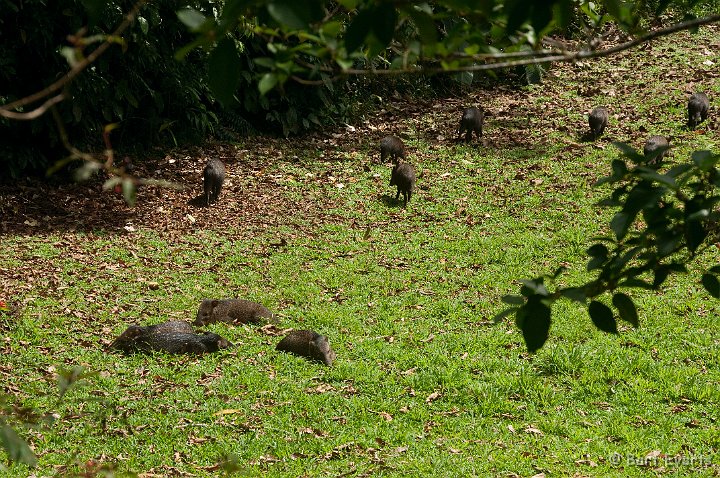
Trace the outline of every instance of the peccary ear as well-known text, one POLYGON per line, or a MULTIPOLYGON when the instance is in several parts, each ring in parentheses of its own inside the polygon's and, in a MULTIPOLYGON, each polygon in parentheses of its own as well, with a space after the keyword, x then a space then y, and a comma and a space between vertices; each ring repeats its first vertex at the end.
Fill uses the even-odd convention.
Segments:
POLYGON ((219 301, 217 300, 212 300, 211 303, 211 308, 213 308, 213 309, 218 305, 219 301))

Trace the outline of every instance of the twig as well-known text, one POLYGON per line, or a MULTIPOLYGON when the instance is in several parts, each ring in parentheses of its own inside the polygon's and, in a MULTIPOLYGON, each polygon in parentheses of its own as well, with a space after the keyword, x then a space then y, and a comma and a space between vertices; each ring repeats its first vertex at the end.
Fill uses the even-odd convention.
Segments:
MULTIPOLYGON (((107 50, 114 42, 108 39, 106 40, 84 59, 76 65, 61 78, 54 83, 42 90, 33 94, 20 99, 6 105, 0 106, 0 116, 13 119, 33 119, 43 114, 48 108, 64 99, 64 95, 59 95, 49 101, 56 100, 50 104, 46 103, 32 111, 25 113, 19 113, 11 110, 33 103, 53 94, 63 88, 79 74, 91 64, 107 50)), ((127 15, 123 21, 108 38, 118 37, 132 24, 140 10, 148 0, 139 0, 127 15)))

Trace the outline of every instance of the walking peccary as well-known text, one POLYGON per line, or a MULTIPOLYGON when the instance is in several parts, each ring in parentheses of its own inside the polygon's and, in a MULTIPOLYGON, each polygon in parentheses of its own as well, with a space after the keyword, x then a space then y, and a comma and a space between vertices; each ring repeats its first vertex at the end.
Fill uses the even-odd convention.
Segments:
POLYGON ((468 143, 472 140, 472 133, 474 132, 479 140, 482 135, 482 131, 484 119, 484 113, 476 107, 471 107, 464 110, 458 130, 458 140, 465 132, 465 142, 468 143))
POLYGON ((336 358, 336 354, 330 347, 328 338, 311 330, 293 330, 277 344, 276 350, 287 352, 321 362, 330 367, 336 358))
POLYGON ((230 342, 217 334, 207 332, 203 334, 196 334, 187 322, 172 321, 161 324, 146 326, 131 325, 116 339, 110 344, 109 348, 119 350, 126 353, 130 353, 140 351, 144 352, 159 351, 176 354, 191 353, 200 354, 208 352, 213 352, 233 346, 230 342))
POLYGON ((225 178, 225 166, 218 158, 212 158, 207 163, 203 171, 203 180, 204 196, 206 201, 206 205, 210 205, 211 200, 215 202, 218 198, 225 178))
POLYGON ((398 162, 393 168, 391 175, 390 186, 397 186, 396 201, 402 192, 404 199, 404 205, 406 206, 408 201, 410 200, 415 187, 416 175, 415 170, 412 164, 403 162, 398 162))
POLYGON ((662 161, 668 150, 669 146, 669 142, 664 136, 654 135, 647 140, 644 147, 644 154, 647 159, 648 164, 658 164, 662 161))
POLYGON ((603 107, 597 107, 593 109, 588 118, 592 139, 595 140, 603 134, 604 130, 607 125, 608 119, 608 110, 603 107))
POLYGON ((386 158, 390 157, 395 162, 406 157, 404 142, 399 138, 395 136, 387 136, 380 141, 381 162, 384 163, 386 158))
POLYGON ((709 99, 705 93, 695 93, 689 98, 688 105, 688 125, 690 128, 694 128, 701 122, 706 120, 709 108, 709 99))
POLYGON ((193 324, 197 326, 201 326, 216 322, 220 322, 249 324, 258 324, 264 322, 273 321, 274 316, 267 308, 260 304, 242 299, 232 299, 218 300, 204 299, 200 305, 196 318, 193 324))

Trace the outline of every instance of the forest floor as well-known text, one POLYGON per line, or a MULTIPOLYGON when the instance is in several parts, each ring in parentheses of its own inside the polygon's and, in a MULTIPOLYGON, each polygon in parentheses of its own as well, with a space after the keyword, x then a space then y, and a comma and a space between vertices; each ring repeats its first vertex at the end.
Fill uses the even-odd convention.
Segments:
POLYGON ((593 186, 619 154, 611 142, 626 142, 640 150, 649 135, 664 134, 672 145, 670 165, 687 160, 696 149, 719 150, 720 28, 708 27, 694 35, 682 33, 606 59, 553 66, 543 84, 529 87, 498 86, 436 101, 386 97, 386 108, 354 125, 296 139, 260 138, 166 151, 134 163, 137 176, 174 182, 180 188, 140 187, 135 207, 128 207, 120 194, 102 190, 102 179, 53 187, 30 181, 0 188, 0 299, 10 310, 0 312, 0 379, 4 417, 31 446, 39 461, 35 471, 17 464, 2 472, 10 476, 93 476, 101 470, 143 476, 215 476, 222 468, 250 476, 719 476, 720 336, 718 302, 703 291, 699 271, 719 260, 710 250, 691 265, 689 275, 674 277, 658 291, 631 292, 641 314, 640 328, 622 327, 617 337, 596 331, 583 308, 565 302, 555 305, 550 340, 537 354, 528 354, 512 318, 493 325, 502 295, 518 292, 518 280, 569 268, 559 281, 567 286, 587 278, 585 251, 594 237, 607 232, 612 211, 595 205, 609 190, 593 186), (201 299, 240 297, 262 302, 280 317, 277 327, 212 325, 206 328, 228 338, 236 347, 206 356, 122 355, 105 349, 128 324, 193 319, 201 299), (418 173, 417 191, 406 208, 388 185, 391 166, 380 162, 377 144, 388 133, 402 137, 418 173), (274 351, 280 335, 289 329, 310 328, 327 335, 339 358, 331 368, 274 351), (207 207, 199 205, 202 167, 211 156, 223 159, 229 171, 219 201, 207 207), (488 112, 483 139, 469 144, 456 141, 456 130, 463 107, 480 105, 488 112), (693 132, 685 128, 687 98, 693 91, 706 91, 713 105, 709 119, 693 132), (588 112, 596 105, 608 106, 611 118, 605 135, 594 143, 586 140, 588 112))

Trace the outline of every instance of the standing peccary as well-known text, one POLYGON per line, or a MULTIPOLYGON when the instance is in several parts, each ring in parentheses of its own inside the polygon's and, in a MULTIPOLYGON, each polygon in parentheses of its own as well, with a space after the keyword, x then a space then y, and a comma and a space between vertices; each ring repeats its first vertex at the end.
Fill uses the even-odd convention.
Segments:
POLYGON ((644 147, 644 154, 647 159, 648 164, 659 164, 663 159, 666 154, 669 147, 669 142, 664 136, 654 135, 647 140, 644 147))
POLYGON ((705 93, 694 93, 690 98, 688 102, 688 124, 691 129, 695 127, 707 118, 709 107, 709 99, 705 93))
POLYGON ((272 321, 275 317, 267 308, 260 304, 242 299, 232 299, 218 300, 204 299, 200 305, 194 325, 201 326, 215 322, 220 322, 249 324, 258 324, 262 322, 272 321))
POLYGON ((607 125, 608 119, 608 110, 603 107, 597 107, 592 110, 589 116, 589 123, 591 135, 593 140, 595 140, 603 134, 604 130, 607 125))
POLYGON ((218 198, 225 178, 225 166, 219 159, 213 158, 208 161, 203 172, 203 183, 206 205, 210 205, 211 200, 215 202, 218 198))
POLYGON ((482 131, 484 119, 484 113, 476 107, 471 107, 464 110, 458 130, 458 140, 465 132, 465 142, 469 143, 472 139, 472 133, 474 132, 479 140, 482 135, 482 131))
POLYGON ((387 136, 380 141, 381 162, 384 163, 389 156, 394 162, 395 162, 406 157, 404 142, 399 138, 395 136, 387 136))
POLYGON ((167 322, 167 323, 154 326, 141 326, 133 325, 128 327, 109 347, 127 353, 139 351, 145 352, 160 351, 177 354, 190 353, 198 354, 212 352, 233 346, 230 342, 217 334, 207 332, 203 334, 195 334, 190 326, 190 332, 182 331, 188 329, 176 326, 184 322, 167 322))
POLYGON ((321 362, 330 367, 336 358, 336 354, 330 347, 328 338, 311 330, 293 330, 277 344, 276 350, 288 352, 314 360, 321 362))
POLYGON ((416 175, 414 167, 410 163, 398 162, 393 168, 391 175, 390 186, 397 186, 396 201, 402 192, 404 199, 404 205, 406 206, 408 201, 410 200, 415 187, 416 175))

